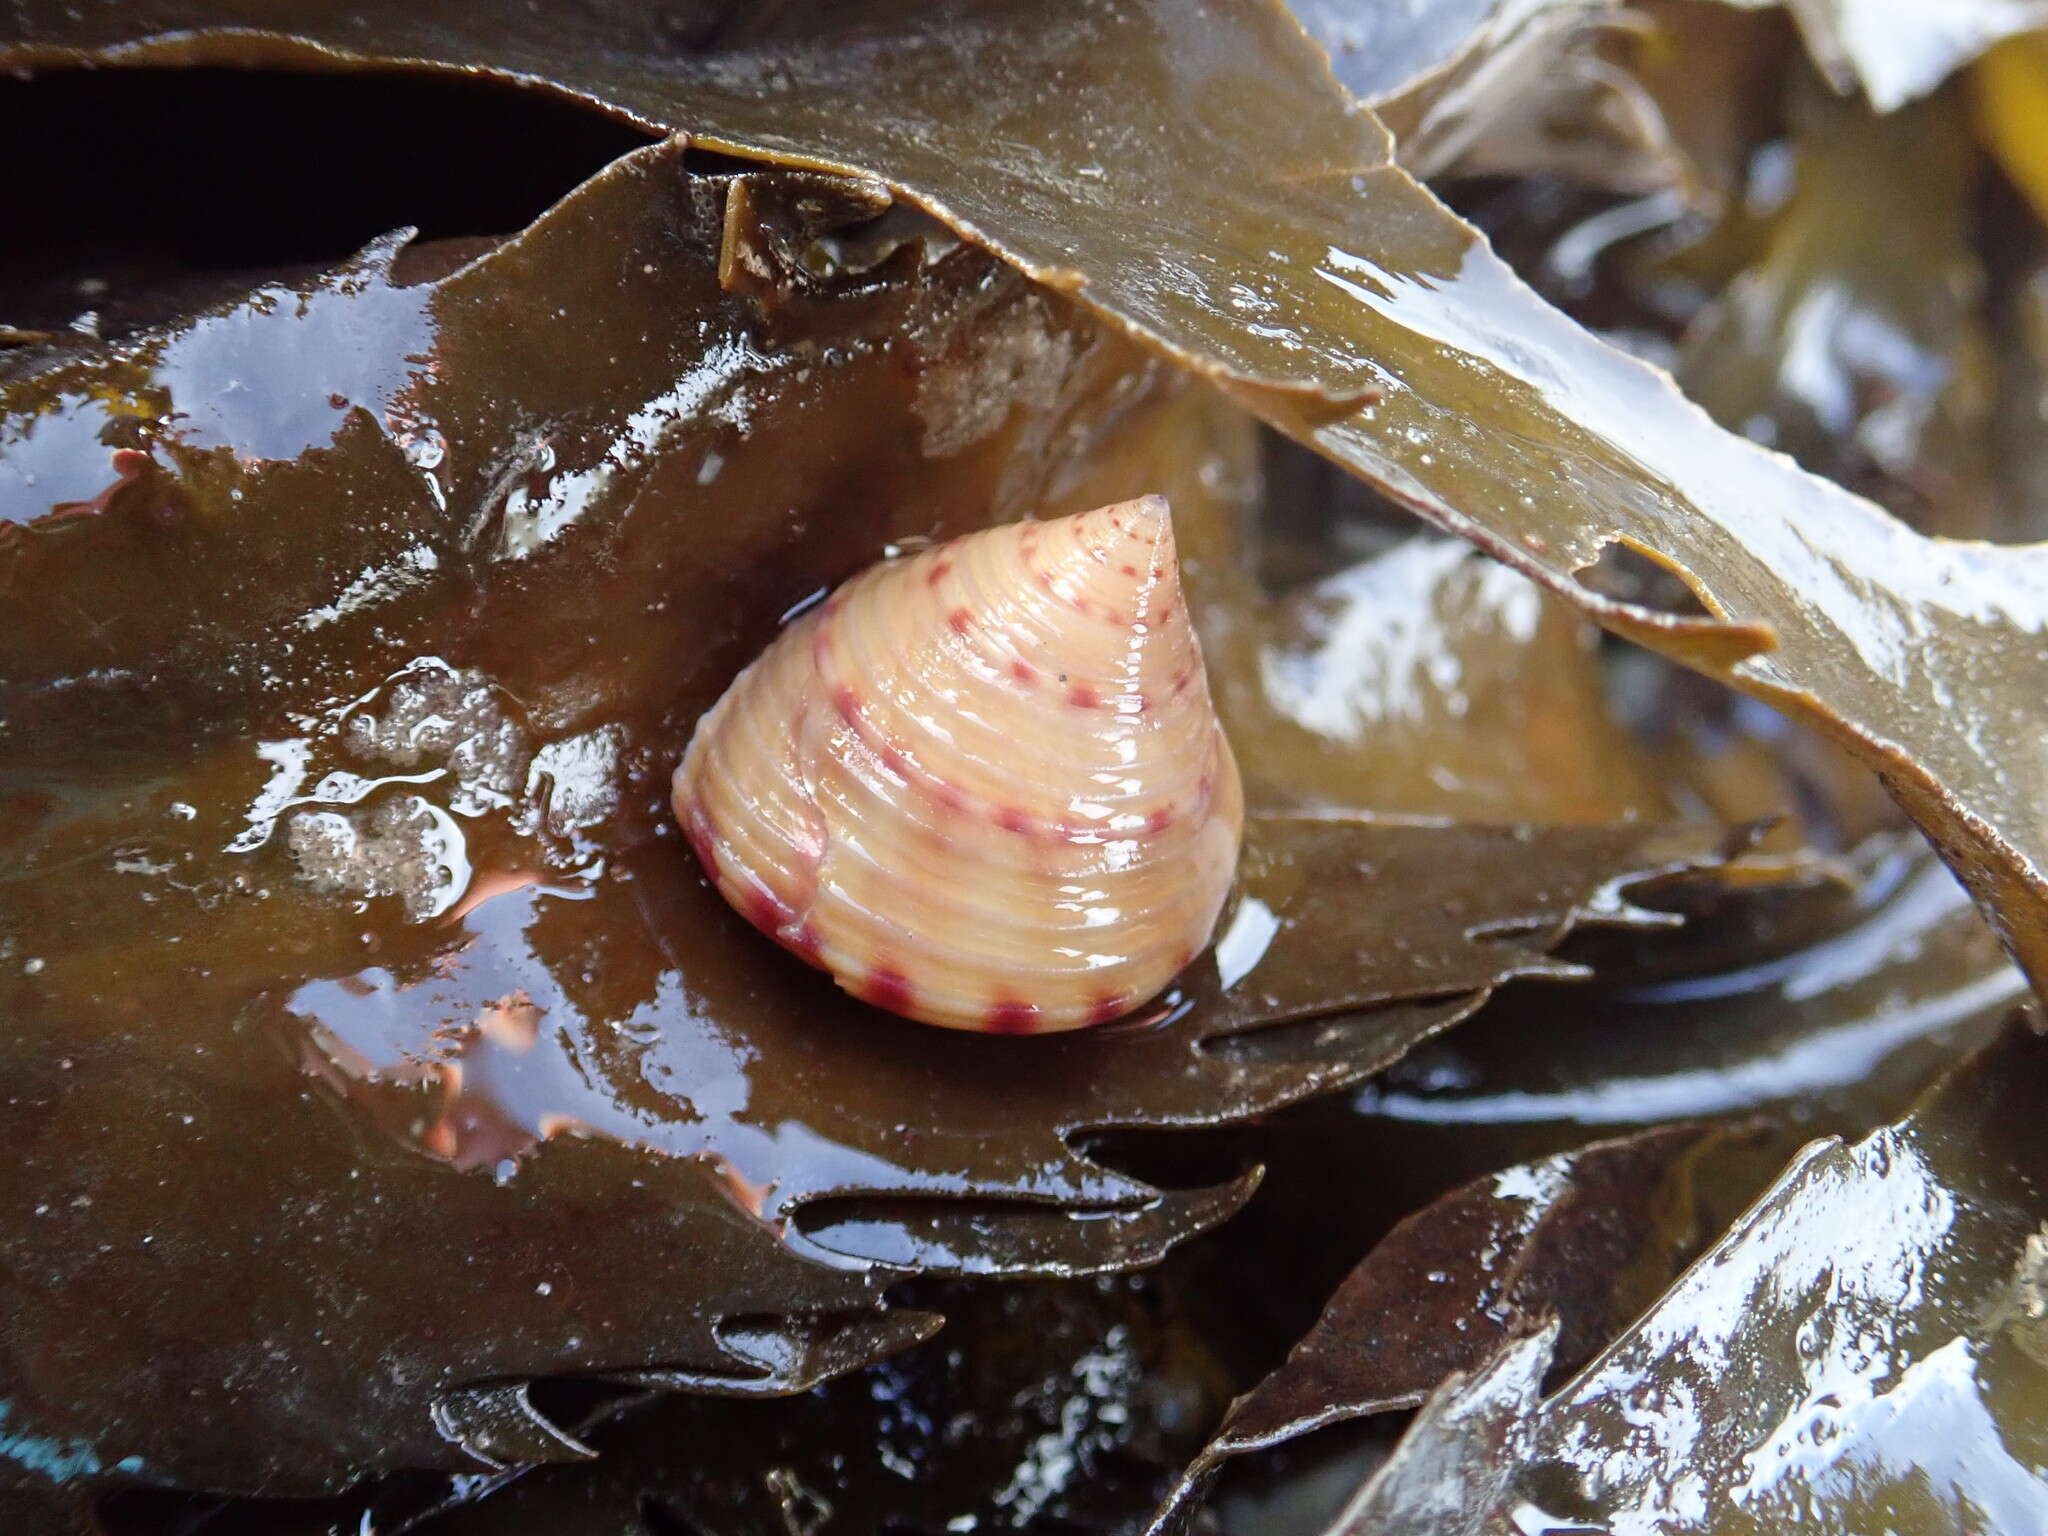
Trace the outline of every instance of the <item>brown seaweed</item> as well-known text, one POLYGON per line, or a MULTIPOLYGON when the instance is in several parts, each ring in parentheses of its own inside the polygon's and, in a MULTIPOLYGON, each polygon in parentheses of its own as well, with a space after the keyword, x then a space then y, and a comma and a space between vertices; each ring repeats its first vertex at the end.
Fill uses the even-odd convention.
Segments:
MULTIPOLYGON (((1145 1261, 1243 1199, 1245 1180, 1189 1191, 1127 1173, 1077 1139, 1104 1126, 1214 1123, 1355 1080, 1463 1014, 1502 976, 1567 973, 1550 950, 1580 916, 1646 921, 1620 894, 1643 871, 1699 861, 1712 839, 1601 825, 1487 828, 1269 816, 1222 944, 1159 1023, 1019 1068, 895 1051, 878 1022, 771 968, 673 866, 652 790, 679 728, 778 612, 887 543, 1158 478, 1216 408, 1090 321, 1103 315, 1617 630, 1803 715, 1883 771, 2038 977, 2048 968, 2040 762, 2041 554, 1931 539, 1711 429, 1670 390, 1534 303, 1472 234, 1405 179, 1288 27, 1255 3, 1194 14, 1142 3, 1059 15, 1003 3, 590 17, 579 48, 545 22, 427 6, 293 43, 270 8, 146 6, 38 22, 15 61, 345 63, 370 61, 519 75, 727 150, 877 177, 681 176, 679 150, 643 153, 614 211, 680 301, 641 289, 634 313, 718 318, 670 351, 613 326, 627 363, 534 318, 573 268, 545 247, 615 248, 563 228, 628 177, 613 172, 494 258, 409 286, 397 244, 194 325, 242 367, 263 324, 316 337, 350 306, 376 346, 320 350, 340 404, 270 419, 198 388, 163 398, 164 337, 84 362, 16 345, 8 376, 67 490, 60 515, 10 534, 21 611, 66 618, 8 631, 9 723, 26 722, 4 828, 25 850, 17 993, 36 1192, 92 1199, 64 1244, 17 1235, 38 1266, 5 1326, 74 1397, 21 1409, 31 1451, 103 1475, 308 1489, 394 1463, 469 1467, 582 1455, 526 1398, 525 1378, 569 1372, 735 1393, 784 1390, 906 1343, 928 1319, 869 1310, 897 1271, 1073 1275, 1145 1261), (239 1372, 240 1464, 156 1424, 176 1372, 136 1331, 165 1321, 207 1347, 194 1373, 239 1372), (820 381, 659 401, 725 341, 774 366, 824 334, 820 381), (663 1236, 734 1283, 648 1311, 644 1256, 663 1236), (610 1321, 630 1280, 632 1337, 598 1355, 508 1281, 610 1321), (311 1385, 251 1359, 320 1360, 334 1295, 376 1301, 311 1385), (1032 289, 890 202, 904 192, 1079 304, 1032 289), (710 479, 738 510, 676 527, 648 515, 716 460, 710 479), (303 510, 401 505, 433 541, 331 514, 310 546, 303 510), (239 1128, 193 1155, 162 1130, 194 1101, 239 1128), (324 1219, 341 1176, 408 1209, 324 1219), (202 1315, 201 1303, 257 1274, 250 1317, 202 1315), (220 821, 269 789, 287 814, 266 827, 220 821), (457 880, 439 813, 460 817, 474 885, 457 880), (139 1431, 167 1437, 144 1468, 113 1463, 139 1431), (428 1379, 366 1400, 386 1359, 428 1379), (919 495, 944 508, 926 525, 890 512, 919 495), (192 425, 159 437, 148 425, 189 400, 192 425), (491 1269, 477 1296, 429 1280, 491 1269), (288 1391, 315 1403, 278 1441, 288 1391), (628 617, 670 643, 617 645, 628 617), (781 424, 741 431, 735 399, 781 424), (208 1268, 217 1235, 247 1267, 208 1268), (654 236, 691 229, 689 259, 654 236)), ((1484 1521, 1498 1501, 1605 1519, 1607 1495, 1530 1439, 1554 1340, 1536 1333, 1436 1400, 1417 1439, 1355 1509, 1484 1521)), ((2018 1194, 2000 1185, 2020 1101, 1977 1074, 1986 1110, 1936 1116, 1973 1206, 1937 1258, 1970 1276, 2013 1248, 2018 1194)), ((2010 1438, 2034 1433, 2029 1259, 2007 1299, 1939 1371, 1902 1345, 1900 1379, 1983 1400, 2010 1438)), ((1926 1024, 1966 1033, 2015 983, 1933 869, 1913 865, 1898 928, 1936 936, 1926 1024)), ((1813 1007, 1765 981, 1735 1044, 1896 1023, 1903 948, 1813 1007)), ((1364 758, 1323 802, 1431 811, 1412 774, 1364 758)), ((1599 1055, 1667 999, 1620 987, 1590 1006, 1579 1049, 1599 1055)), ((1636 1362, 1624 1386, 1674 1392, 1716 1438, 1744 1433, 1740 1408, 1636 1362)), ((1871 1487, 1910 1504, 1882 1469, 1820 1487, 1823 1523, 1871 1487)), ((1560 1009, 1497 1011, 1498 1030, 1548 1040, 1560 1009)), ((1777 1338, 1785 1320, 1760 1304, 1736 1328, 1777 1338)), ((1631 1497, 1662 1498, 1672 1479, 1650 1461, 1631 1497)), ((1868 960, 1891 898, 1846 948, 1868 960)), ((1846 1178, 1893 1188, 1874 1153, 1846 1178)), ((1558 654, 1584 642, 1552 609, 1558 654)), ((1638 1332, 1689 1304, 1683 1284, 1638 1332)))
POLYGON ((878 1303, 903 1272, 1075 1275, 1141 1263, 1236 1207, 1254 1176, 1165 1193, 1074 1148, 1105 1127, 1216 1124, 1355 1081, 1473 1009, 1505 977, 1579 974, 1546 953, 1577 920, 1646 923, 1627 886, 1714 857, 1713 828, 1409 826, 1355 818, 1262 820, 1224 946, 1157 1018, 1072 1041, 915 1040, 751 936, 694 873, 663 813, 663 784, 693 718, 787 610, 891 544, 1142 488, 1245 490, 1186 444, 1216 404, 1069 305, 914 220, 892 222, 874 184, 785 172, 695 175, 677 142, 636 151, 485 255, 409 264, 396 237, 338 268, 100 345, 19 349, 0 392, 9 450, 42 466, 0 540, 6 575, 8 1072, 15 1137, 4 1310, 13 1480, 313 1493, 390 1466, 471 1470, 588 1454, 526 1397, 526 1379, 567 1375, 738 1396, 796 1390, 925 1336, 936 1319, 878 1303), (1397 881, 1401 907, 1345 896, 1397 881))
MULTIPOLYGON (((279 982, 357 967, 368 940, 393 968, 419 967, 462 936, 314 900, 276 848, 232 825, 274 768, 259 748, 417 649, 425 625, 454 618, 470 673, 489 660, 489 594, 408 550, 463 552, 471 511, 447 512, 440 475, 520 476, 499 493, 541 491, 532 440, 491 448, 492 434, 545 419, 573 455, 576 424, 652 400, 649 434, 688 414, 658 404, 705 335, 654 320, 679 308, 745 333, 745 307, 718 308, 714 271, 723 186, 691 184, 671 148, 627 162, 524 241, 443 284, 404 289, 388 277, 389 246, 302 293, 272 291, 121 351, 117 376, 178 393, 189 427, 145 448, 86 437, 66 467, 128 453, 148 461, 105 506, 20 526, 6 551, 15 597, 86 622, 8 624, 10 706, 21 749, 10 755, 9 1066, 19 1128, 13 1187, 39 1191, 8 1238, 11 1413, 26 1445, 58 1448, 16 1470, 308 1489, 389 1462, 479 1466, 546 1446, 541 1428, 515 1443, 453 1390, 465 1381, 568 1366, 655 1365, 728 1391, 787 1390, 923 1335, 931 1319, 871 1316, 881 1277, 800 1264, 701 1167, 662 1165, 593 1139, 535 1164, 513 1188, 388 1149, 321 1104, 299 1066, 304 1033, 272 1033, 279 982), (522 329, 502 326, 492 300, 523 310, 537 288, 565 321, 578 299, 633 328, 643 350, 602 378, 552 379, 567 401, 516 400, 522 329), (578 282, 572 252, 594 234, 632 254, 641 290, 578 282), (679 1240, 691 1255, 691 1285, 679 1290, 608 1281, 679 1240), (374 495, 383 517, 275 520, 264 511, 374 495), (222 416, 224 377, 266 380, 247 421, 222 416), (435 410, 396 400, 431 372, 435 410), (511 340, 514 357, 489 361, 474 351, 511 340), (761 1313, 786 1320, 764 1333, 738 1321, 761 1313), (599 1295, 573 1301, 577 1274, 599 1295)), ((527 647, 520 729, 508 726, 508 691, 470 690, 487 726, 438 745, 444 760, 397 778, 447 799, 505 800, 521 730, 576 741, 574 685, 548 698, 583 646, 527 647)), ((524 849, 535 870, 576 862, 576 818, 562 768, 544 781, 551 820, 524 849)), ((66 390, 79 364, 62 360, 13 386, 40 423, 109 396, 66 390)), ((414 847, 391 865, 409 881, 441 877, 414 847)), ((510 591, 500 629, 539 634, 510 591)), ((600 474, 583 484, 585 504, 602 504, 600 474)))
POLYGON ((487 1498, 432 1525, 434 1536, 568 1529, 592 1536, 639 1536, 670 1521, 727 1536, 786 1536, 789 1529, 940 1533, 950 1529, 1116 1531, 1147 1506, 1161 1467, 1185 1456, 1191 1435, 1218 1408, 1222 1375, 1173 1306, 1172 1295, 1147 1277, 1076 1286, 1032 1284, 984 1289, 946 1299, 946 1338, 801 1399, 738 1406, 674 1395, 648 1404, 593 1437, 603 1459, 592 1465, 540 1469, 487 1498))
MULTIPOLYGON (((1890 112, 1929 92, 2002 39, 2048 24, 2048 7, 2035 0, 1945 0, 1939 7, 1898 9, 1879 0, 1723 0, 1734 10, 1782 10, 1793 19, 1812 59, 1841 94, 1860 90, 1878 111, 1890 112)), ((1386 5, 1374 0, 1288 0, 1306 30, 1329 50, 1341 80, 1360 97, 1376 107, 1388 99, 1422 90, 1510 47, 1547 24, 1503 0, 1462 0, 1432 5, 1386 5)), ((1572 18, 1562 25, 1585 26, 1585 18, 1572 18)))
POLYGON ((262 59, 316 68, 384 59, 539 81, 732 152, 873 175, 1133 333, 1434 521, 1573 599, 1605 626, 1811 720, 1878 770, 1977 896, 2029 972, 2048 975, 2048 837, 2033 711, 2041 694, 2043 552, 1923 538, 1852 495, 1719 432, 1656 373, 1614 352, 1536 300, 1467 228, 1392 164, 1388 134, 1333 84, 1325 58, 1284 13, 1252 0, 1195 12, 1140 1, 1057 16, 1016 0, 976 5, 876 3, 726 17, 680 46, 636 12, 588 14, 571 50, 548 21, 396 7, 351 16, 179 3, 77 13, 0 46, 0 59, 32 68, 95 59, 128 64, 262 59), (1674 611, 1604 594, 1581 578, 1607 562, 1649 561, 1681 579, 1696 611, 1674 611))
POLYGON ((317 1501, 234 1501, 131 1492, 103 1506, 104 1536, 138 1536, 170 1529, 196 1536, 335 1536, 371 1529, 383 1536, 473 1536, 555 1529, 583 1536, 671 1536, 678 1531, 716 1531, 722 1536, 788 1536, 791 1530, 939 1534, 952 1527, 1114 1532, 1144 1514, 1169 1468, 1184 1459, 1229 1389, 1217 1363, 1185 1317, 1173 1276, 1156 1272, 1087 1282, 920 1286, 920 1302, 949 1316, 945 1338, 803 1395, 745 1402, 673 1393, 594 1405, 581 1432, 597 1456, 490 1478, 392 1479, 357 1496, 317 1501))
POLYGON ((1590 824, 1672 818, 1677 812, 1639 743, 1614 713, 1594 631, 1567 605, 1459 541, 1421 534, 1270 605, 1245 594, 1209 608, 1205 648, 1219 712, 1231 734, 1252 801, 1493 823, 1590 824))
POLYGON ((1975 158, 1960 102, 1948 93, 1882 117, 1827 97, 1816 87, 1795 97, 1791 195, 1769 224, 1764 250, 1688 329, 1674 373, 1688 395, 1723 424, 1793 456, 1806 467, 1877 501, 1923 532, 2009 541, 2040 530, 2033 506, 1995 494, 1989 430, 1994 398, 1992 346, 1984 310, 1986 274, 1971 244, 1975 158))
POLYGON ((1417 1137, 1461 1138, 1538 1127, 1560 1136, 1704 1116, 1765 1116, 1802 1135, 1853 1131, 1899 1113, 1930 1077, 1980 1041, 2028 991, 1963 893, 1929 853, 1880 837, 1850 861, 1851 883, 1829 890, 1786 888, 1750 893, 1704 892, 1704 901, 1685 903, 1687 930, 1635 958, 1606 948, 1588 955, 1600 978, 1560 1010, 1542 995, 1509 991, 1469 1028, 1364 1090, 1359 1106, 1409 1127, 1417 1137))
POLYGON ((2040 1347, 2044 1156, 2038 1113, 2048 1055, 2032 1031, 2019 1027, 1939 1084, 1905 1119, 1852 1144, 1827 1139, 1808 1148, 1755 1206, 1641 1319, 1571 1381, 1543 1395, 1556 1330, 1534 1331, 1431 1399, 1392 1458, 1332 1526, 1332 1534, 1408 1528, 1475 1532, 1499 1528, 1513 1509, 1549 1525, 1610 1530, 1857 1532, 1879 1526, 1904 1533, 2037 1529, 2048 1514, 2041 1431, 2047 1386, 2040 1347))
POLYGON ((1476 1370, 1513 1339, 1551 1316, 1559 1320, 1558 1366, 1582 1364, 1651 1301, 1762 1182, 1746 1183, 1739 1141, 1718 1128, 1679 1124, 1502 1170, 1448 1194, 1398 1225, 1345 1280, 1316 1324, 1281 1367, 1236 1401, 1147 1528, 1154 1533, 1184 1532, 1223 1462, 1349 1419, 1419 1405, 1449 1377, 1476 1370))
MULTIPOLYGON (((1619 195, 1699 197, 1703 175, 1672 123, 1695 126, 1682 106, 1673 114, 1658 93, 1655 68, 1631 57, 1657 30, 1649 15, 1635 8, 1503 7, 1494 10, 1454 58, 1390 96, 1363 95, 1394 136, 1399 163, 1420 179, 1481 176, 1553 178, 1619 195)), ((1361 70, 1340 26, 1336 36, 1314 33, 1332 49, 1332 64, 1348 86, 1361 70)), ((1424 15, 1445 15, 1451 7, 1432 7, 1424 15)), ((1715 104, 1739 100, 1731 90, 1715 104)))

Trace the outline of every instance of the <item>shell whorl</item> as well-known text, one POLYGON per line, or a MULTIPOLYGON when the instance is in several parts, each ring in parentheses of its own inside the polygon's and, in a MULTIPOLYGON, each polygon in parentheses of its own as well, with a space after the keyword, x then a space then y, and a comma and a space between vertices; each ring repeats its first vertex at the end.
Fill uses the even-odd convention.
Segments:
POLYGON ((870 1002, 928 1024, 1005 1033, 1048 1032, 1110 1021, 1150 1000, 1206 943, 1234 873, 1244 811, 1238 771, 1213 710, 1195 632, 1185 613, 1167 503, 1148 497, 1052 521, 1010 524, 870 568, 788 626, 700 721, 673 781, 674 810, 720 892, 757 926, 870 1002))

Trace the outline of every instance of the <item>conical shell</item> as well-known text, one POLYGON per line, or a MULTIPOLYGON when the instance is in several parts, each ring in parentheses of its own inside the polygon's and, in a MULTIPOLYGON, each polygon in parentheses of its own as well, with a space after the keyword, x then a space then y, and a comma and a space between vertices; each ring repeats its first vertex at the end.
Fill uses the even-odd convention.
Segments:
POLYGON ((788 626, 701 720, 673 781, 674 809, 712 880, 741 914, 855 994, 899 1014, 946 1027, 1007 1033, 1052 1032, 1110 1021, 1146 1003, 1206 944, 1234 873, 1244 810, 1238 771, 1213 709, 1194 631, 1185 613, 1167 503, 1151 496, 1060 519, 1003 526, 871 568, 788 626))

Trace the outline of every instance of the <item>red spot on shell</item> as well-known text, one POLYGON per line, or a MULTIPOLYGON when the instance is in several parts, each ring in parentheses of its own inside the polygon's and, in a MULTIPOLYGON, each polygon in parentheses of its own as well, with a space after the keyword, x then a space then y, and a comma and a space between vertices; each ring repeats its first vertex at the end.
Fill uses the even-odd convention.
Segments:
POLYGON ((1191 669, 1185 669, 1176 675, 1173 684, 1173 692, 1176 697, 1186 690, 1192 680, 1193 674, 1191 669))
POLYGON ((1035 669, 1027 662, 1021 659, 1014 659, 1010 667, 1011 674, 1017 681, 1028 685, 1036 682, 1038 675, 1035 669))
POLYGON ((1129 1011, 1130 1006, 1127 1000, 1113 994, 1105 994, 1095 1001, 1088 1016, 1088 1024, 1092 1026, 1106 1024, 1119 1018, 1129 1011))
POLYGON ((851 685, 839 684, 832 690, 832 702, 837 713, 849 724, 857 723, 860 706, 859 694, 851 685))
POLYGON ((795 919, 794 911, 769 891, 757 885, 751 885, 746 888, 743 904, 743 915, 759 929, 772 937, 780 938, 780 930, 795 919))
POLYGON ((1174 814, 1171 808, 1160 808, 1151 812, 1147 820, 1146 829, 1148 833, 1155 834, 1161 833, 1171 826, 1174 820, 1174 814))
POLYGON ((942 807, 955 811, 965 810, 967 802, 966 794, 956 785, 945 780, 934 781, 932 792, 934 797, 942 807))
POLYGON ((1126 563, 1120 566, 1121 573, 1126 577, 1135 578, 1139 575, 1137 568, 1134 565, 1126 563))
POLYGON ((1011 999, 1000 999, 990 1006, 983 1018, 983 1027, 986 1032, 997 1034, 1027 1034, 1036 1032, 1040 1011, 1035 1005, 1011 999))
POLYGON ((1099 695, 1093 687, 1083 684, 1075 684, 1070 687, 1067 694, 1068 702, 1078 708, 1094 708, 1100 705, 1099 695))
POLYGON ((961 607, 952 610, 948 615, 948 623, 955 632, 962 635, 967 634, 971 628, 973 616, 968 609, 961 607))
POLYGON ((1156 618, 1157 622, 1163 625, 1170 619, 1174 611, 1173 603, 1169 602, 1162 606, 1156 618))
POLYGON ((881 965, 871 969, 863 979, 859 995, 865 1000, 876 1006, 901 1015, 907 1015, 914 1001, 915 991, 907 977, 893 966, 881 965))
POLYGON ((1028 834, 1032 829, 1031 819, 1025 811, 1015 807, 999 807, 994 814, 995 823, 1004 830, 1021 834, 1028 834))
POLYGON ((928 583, 934 587, 940 584, 951 572, 953 568, 952 562, 947 559, 940 559, 933 564, 928 571, 927 578, 928 583))
POLYGON ((892 745, 885 745, 880 749, 879 756, 885 768, 899 778, 907 780, 911 777, 910 762, 901 750, 892 745))

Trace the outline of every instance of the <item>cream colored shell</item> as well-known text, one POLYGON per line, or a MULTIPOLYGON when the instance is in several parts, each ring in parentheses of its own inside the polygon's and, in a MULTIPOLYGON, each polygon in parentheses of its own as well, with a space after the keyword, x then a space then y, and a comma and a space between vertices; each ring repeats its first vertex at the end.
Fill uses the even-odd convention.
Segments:
POLYGON ((1185 613, 1167 503, 1151 496, 1058 520, 1005 525, 869 569, 788 626, 701 720, 673 780, 674 811, 720 891, 751 921, 863 999, 914 1019, 960 1029, 1023 1033, 1071 1029, 1123 1016, 1155 996, 1207 941, 1234 873, 1244 811, 1238 771, 1213 709, 1194 631, 1185 613))

